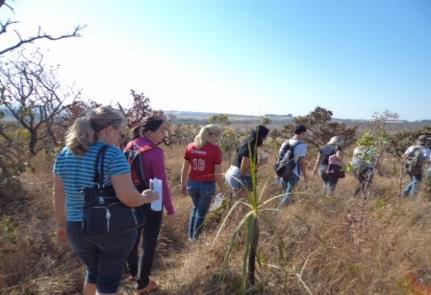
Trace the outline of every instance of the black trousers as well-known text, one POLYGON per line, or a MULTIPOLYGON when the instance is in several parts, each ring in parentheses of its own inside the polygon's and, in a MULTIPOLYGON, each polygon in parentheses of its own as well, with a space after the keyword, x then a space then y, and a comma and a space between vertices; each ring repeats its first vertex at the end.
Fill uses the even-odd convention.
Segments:
POLYGON ((162 221, 163 211, 155 211, 151 210, 150 204, 143 205, 143 210, 146 217, 146 222, 142 227, 138 229, 138 235, 134 246, 127 260, 129 273, 133 276, 138 276, 138 289, 145 287, 149 281, 149 277, 154 259, 158 236, 160 232, 162 221), (142 253, 138 258, 138 250, 140 243, 142 247, 142 253), (141 244, 141 238, 144 238, 141 244))

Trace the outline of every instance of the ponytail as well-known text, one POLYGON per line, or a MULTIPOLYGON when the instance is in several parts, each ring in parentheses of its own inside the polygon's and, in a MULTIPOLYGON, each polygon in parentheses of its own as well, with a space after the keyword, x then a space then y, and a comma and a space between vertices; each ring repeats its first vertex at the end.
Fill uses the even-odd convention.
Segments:
POLYGON ((199 149, 201 148, 207 143, 208 137, 214 134, 215 134, 217 135, 221 133, 221 130, 219 126, 214 124, 209 124, 211 125, 207 125, 201 128, 199 132, 194 139, 194 142, 197 148, 199 149))
POLYGON ((95 142, 96 135, 94 130, 91 125, 89 118, 86 116, 77 119, 69 129, 66 136, 66 146, 71 150, 73 154, 78 155, 82 155, 87 152, 91 144, 95 142))
POLYGON ((97 134, 105 128, 109 126, 113 126, 120 129, 124 123, 124 117, 116 110, 109 106, 107 107, 101 107, 91 110, 90 109, 84 117, 77 118, 67 132, 66 137, 66 146, 76 155, 84 155, 90 148, 90 146, 96 142, 98 138, 97 134))

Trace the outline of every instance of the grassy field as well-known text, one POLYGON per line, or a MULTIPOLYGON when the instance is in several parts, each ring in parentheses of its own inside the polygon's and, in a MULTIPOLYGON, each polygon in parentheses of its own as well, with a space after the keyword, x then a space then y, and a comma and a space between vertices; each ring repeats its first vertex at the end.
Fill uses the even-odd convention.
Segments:
MULTIPOLYGON (((300 183, 294 202, 281 212, 269 212, 263 215, 258 253, 257 286, 253 292, 259 294, 427 294, 431 288, 431 205, 424 192, 414 199, 399 199, 399 161, 385 157, 382 174, 375 176, 371 194, 367 199, 351 196, 356 184, 352 174, 341 180, 334 195, 330 197, 324 196, 321 191, 322 185, 318 176, 312 176, 308 184, 300 183)), ((24 190, 0 198, 1 207, 0 232, 0 294, 80 294, 83 275, 83 267, 70 250, 57 246, 54 235, 54 221, 51 203, 51 161, 40 155, 35 161, 36 171, 22 174, 24 190)), ((225 260, 225 252, 234 228, 245 213, 238 209, 229 219, 220 237, 213 243, 215 234, 231 203, 229 196, 221 209, 210 213, 200 240, 193 244, 188 242, 186 232, 191 206, 191 198, 180 195, 179 186, 183 146, 170 146, 165 149, 170 184, 177 212, 176 220, 164 223, 159 241, 157 257, 153 271, 153 277, 161 283, 161 290, 155 294, 238 294, 240 286, 244 236, 241 232, 235 243, 230 256, 225 260)), ((258 178, 258 190, 265 199, 281 193, 272 173, 273 161, 260 168, 258 178)), ((132 294, 132 286, 125 281, 122 292, 132 294)), ((309 167, 313 163, 315 154, 309 156, 309 167)), ((276 207, 278 201, 274 201, 271 207, 276 207)), ((230 164, 225 160, 224 168, 230 164)))

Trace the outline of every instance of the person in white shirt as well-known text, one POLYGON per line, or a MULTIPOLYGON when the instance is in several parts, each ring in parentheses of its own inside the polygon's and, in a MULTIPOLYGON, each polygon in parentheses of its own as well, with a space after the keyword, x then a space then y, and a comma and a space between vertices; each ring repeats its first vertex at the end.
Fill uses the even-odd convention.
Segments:
POLYGON ((425 187, 426 191, 430 196, 431 194, 431 137, 428 137, 426 140, 426 145, 424 150, 425 164, 425 187))
POLYGON ((420 135, 416 141, 416 143, 408 148, 403 155, 402 158, 405 162, 406 171, 410 178, 410 180, 405 187, 403 191, 403 196, 406 197, 411 196, 415 196, 419 190, 419 187, 422 180, 423 175, 423 171, 426 161, 426 150, 425 145, 427 140, 425 135, 420 135))
POLYGON ((279 207, 280 208, 287 206, 291 202, 293 195, 293 191, 297 184, 300 179, 301 174, 305 182, 307 181, 307 175, 306 171, 305 158, 307 153, 308 145, 304 141, 307 129, 304 125, 298 125, 295 129, 294 133, 295 133, 294 137, 285 141, 282 145, 280 151, 284 146, 285 144, 289 144, 290 146, 294 146, 293 153, 293 157, 295 165, 292 175, 287 179, 283 179, 283 187, 284 195, 280 202, 279 207))

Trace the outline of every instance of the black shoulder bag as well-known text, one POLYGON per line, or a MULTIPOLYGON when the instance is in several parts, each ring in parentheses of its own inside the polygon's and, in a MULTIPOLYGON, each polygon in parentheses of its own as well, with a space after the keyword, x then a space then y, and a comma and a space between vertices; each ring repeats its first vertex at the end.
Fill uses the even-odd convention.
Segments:
POLYGON ((90 236, 101 236, 122 233, 135 229, 140 226, 146 221, 144 215, 139 208, 132 208, 125 205, 116 197, 115 191, 112 185, 106 186, 103 185, 104 175, 104 162, 106 150, 110 147, 107 145, 103 145, 97 155, 95 163, 94 186, 89 188, 83 188, 80 194, 84 197, 85 203, 83 210, 83 228, 85 233, 90 236))

